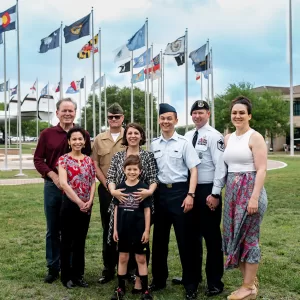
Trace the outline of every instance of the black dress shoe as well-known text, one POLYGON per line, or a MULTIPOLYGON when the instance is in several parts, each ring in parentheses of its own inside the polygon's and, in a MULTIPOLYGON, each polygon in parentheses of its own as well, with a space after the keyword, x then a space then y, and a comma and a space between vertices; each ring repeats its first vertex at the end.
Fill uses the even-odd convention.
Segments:
POLYGON ((190 300, 197 299, 197 293, 193 290, 187 290, 186 293, 186 300, 190 300))
POLYGON ((113 277, 103 276, 101 276, 98 281, 100 284, 105 284, 109 282, 113 279, 113 277))
POLYGON ((77 286, 72 282, 74 281, 70 280, 66 282, 63 282, 63 284, 67 289, 71 289, 77 286))
POLYGON ((81 279, 73 280, 73 282, 76 286, 86 288, 88 287, 88 283, 82 278, 81 279))
POLYGON ((150 287, 148 287, 150 291, 156 291, 161 290, 165 288, 166 288, 166 284, 157 284, 154 282, 153 282, 148 286, 150 287))
POLYGON ((58 279, 59 275, 59 273, 58 272, 50 271, 49 269, 49 272, 45 278, 44 281, 46 283, 50 283, 50 284, 54 282, 54 281, 58 279))
POLYGON ((183 284, 182 279, 181 277, 176 277, 172 279, 172 283, 175 285, 182 285, 183 284))
POLYGON ((209 297, 215 296, 223 292, 223 288, 211 287, 209 288, 207 288, 205 292, 205 294, 208 298, 209 297))

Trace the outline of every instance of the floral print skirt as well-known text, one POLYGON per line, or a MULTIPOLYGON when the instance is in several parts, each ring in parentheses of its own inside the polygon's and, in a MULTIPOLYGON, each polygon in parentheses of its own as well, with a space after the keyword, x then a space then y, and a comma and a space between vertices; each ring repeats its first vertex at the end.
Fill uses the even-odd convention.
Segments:
POLYGON ((240 261, 250 263, 259 263, 261 256, 259 245, 260 225, 267 207, 267 194, 263 187, 261 191, 258 204, 258 213, 252 215, 248 215, 247 210, 248 203, 251 197, 254 187, 256 172, 246 172, 244 173, 228 173, 225 195, 223 223, 223 250, 227 258, 225 264, 225 269, 230 269, 238 267, 240 261))

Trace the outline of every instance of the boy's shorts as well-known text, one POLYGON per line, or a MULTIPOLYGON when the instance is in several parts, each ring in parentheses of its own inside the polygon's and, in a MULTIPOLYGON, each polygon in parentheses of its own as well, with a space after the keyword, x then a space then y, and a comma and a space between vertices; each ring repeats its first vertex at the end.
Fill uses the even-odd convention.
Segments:
POLYGON ((119 240, 117 245, 118 249, 118 252, 130 253, 141 254, 146 254, 148 251, 149 253, 149 242, 144 244, 140 241, 133 242, 129 241, 125 241, 119 240))

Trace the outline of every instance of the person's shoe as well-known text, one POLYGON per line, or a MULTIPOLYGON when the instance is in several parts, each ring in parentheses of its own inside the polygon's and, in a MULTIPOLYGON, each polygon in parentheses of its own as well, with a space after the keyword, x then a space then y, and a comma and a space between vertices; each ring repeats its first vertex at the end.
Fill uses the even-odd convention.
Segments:
POLYGON ((59 276, 59 272, 50 270, 49 271, 44 280, 45 283, 50 283, 50 284, 54 282, 54 281, 58 279, 59 276))
POLYGON ((123 300, 125 295, 125 291, 122 289, 118 287, 115 291, 113 297, 112 295, 111 300, 123 300))
POLYGON ((186 300, 190 300, 197 299, 197 293, 193 290, 187 290, 186 293, 186 300))
POLYGON ((177 285, 182 285, 183 284, 182 279, 182 277, 176 277, 172 279, 172 284, 177 285))
POLYGON ((71 289, 77 286, 72 282, 74 281, 70 280, 66 282, 63 282, 63 284, 67 289, 71 289))
POLYGON ((98 281, 98 283, 103 284, 105 284, 111 281, 112 279, 113 281, 113 277, 105 276, 104 275, 100 277, 98 281))
POLYGON ((205 294, 208 298, 209 297, 215 296, 223 292, 223 288, 211 287, 210 287, 206 289, 205 294))
POLYGON ((227 300, 255 300, 257 297, 257 289, 255 285, 247 285, 243 284, 241 288, 234 293, 230 294, 227 298, 227 300))
POLYGON ((150 287, 148 287, 150 291, 156 291, 161 290, 165 288, 166 288, 166 284, 157 284, 154 282, 153 282, 148 286, 150 287))
POLYGON ((153 298, 149 291, 148 290, 144 292, 141 297, 141 300, 152 300, 153 298))
POLYGON ((134 288, 132 290, 132 294, 137 295, 137 294, 141 294, 142 293, 142 289, 138 289, 134 288))
POLYGON ((88 283, 82 278, 80 279, 73 280, 73 283, 77 286, 81 287, 86 288, 88 287, 88 283))

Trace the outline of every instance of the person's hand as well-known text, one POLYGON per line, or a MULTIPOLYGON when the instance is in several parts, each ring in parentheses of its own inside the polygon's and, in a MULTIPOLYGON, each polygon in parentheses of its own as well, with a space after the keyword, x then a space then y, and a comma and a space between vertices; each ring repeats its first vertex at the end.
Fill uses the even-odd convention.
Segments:
POLYGON ((122 189, 118 189, 111 191, 111 195, 116 198, 121 202, 123 203, 124 201, 125 203, 128 197, 128 195, 124 193, 121 192, 125 190, 125 188, 122 189))
POLYGON ((119 238, 118 237, 118 232, 116 231, 114 231, 113 236, 113 240, 116 242, 118 242, 119 238))
POLYGON ((148 197, 152 195, 152 192, 148 189, 141 188, 137 190, 139 191, 137 192, 132 193, 135 195, 135 199, 139 201, 142 201, 148 197))
POLYGON ((143 236, 142 234, 142 239, 141 240, 143 244, 150 242, 149 241, 149 231, 144 231, 143 236))
POLYGON ((83 208, 80 209, 81 211, 87 213, 89 210, 90 212, 90 210, 93 205, 93 203, 90 199, 88 202, 84 203, 84 204, 83 208))
POLYGON ((81 200, 80 199, 77 203, 77 204, 80 209, 80 210, 84 209, 85 205, 87 204, 81 200))
POLYGON ((255 198, 251 196, 251 197, 248 203, 247 210, 248 214, 251 215, 252 215, 258 212, 258 199, 255 198))
POLYGON ((192 209, 193 207, 194 201, 193 197, 192 197, 188 195, 184 200, 181 206, 182 207, 184 207, 184 213, 186 213, 192 209))
POLYGON ((61 190, 62 190, 62 187, 60 185, 59 176, 55 173, 56 174, 52 176, 52 180, 55 185, 61 190))
POLYGON ((208 195, 206 199, 206 204, 213 212, 219 204, 220 203, 219 199, 212 196, 213 195, 208 195))

